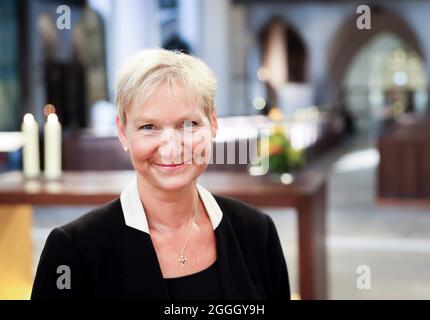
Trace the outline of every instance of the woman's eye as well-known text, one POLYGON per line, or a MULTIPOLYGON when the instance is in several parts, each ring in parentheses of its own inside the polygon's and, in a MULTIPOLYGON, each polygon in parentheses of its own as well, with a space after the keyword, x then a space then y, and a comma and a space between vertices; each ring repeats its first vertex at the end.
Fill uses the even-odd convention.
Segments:
POLYGON ((183 126, 185 128, 193 128, 197 126, 197 122, 188 120, 186 121, 184 121, 183 126))
POLYGON ((146 131, 154 130, 155 129, 155 125, 151 124, 147 124, 142 126, 139 128, 146 131))

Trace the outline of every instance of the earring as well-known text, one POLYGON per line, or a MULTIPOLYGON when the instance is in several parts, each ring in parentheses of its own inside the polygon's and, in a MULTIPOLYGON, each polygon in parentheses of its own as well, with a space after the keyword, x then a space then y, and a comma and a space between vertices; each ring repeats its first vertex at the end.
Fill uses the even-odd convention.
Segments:
POLYGON ((128 152, 128 148, 126 147, 123 148, 125 152, 128 152))

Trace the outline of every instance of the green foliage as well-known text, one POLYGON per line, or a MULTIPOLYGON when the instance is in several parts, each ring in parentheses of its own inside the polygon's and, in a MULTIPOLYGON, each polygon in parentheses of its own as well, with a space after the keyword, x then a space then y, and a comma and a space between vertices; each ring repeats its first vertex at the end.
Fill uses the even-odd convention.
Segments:
POLYGON ((295 169, 302 167, 305 163, 304 155, 303 150, 297 150, 292 147, 290 142, 285 135, 282 129, 277 128, 269 137, 269 154, 264 156, 269 157, 269 172, 280 173, 280 174, 290 172, 295 169))

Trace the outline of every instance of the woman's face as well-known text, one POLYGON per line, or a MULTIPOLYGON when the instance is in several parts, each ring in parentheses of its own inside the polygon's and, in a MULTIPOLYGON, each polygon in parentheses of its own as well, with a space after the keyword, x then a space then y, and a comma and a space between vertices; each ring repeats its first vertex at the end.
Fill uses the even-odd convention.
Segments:
POLYGON ((132 107, 127 114, 127 122, 124 127, 117 116, 117 125, 120 139, 123 146, 128 148, 133 165, 142 180, 156 188, 169 191, 185 187, 191 184, 206 168, 210 157, 212 145, 212 138, 216 136, 217 126, 217 119, 215 111, 208 117, 201 106, 189 98, 182 85, 176 85, 168 91, 167 85, 163 84, 156 88, 143 104, 132 107))

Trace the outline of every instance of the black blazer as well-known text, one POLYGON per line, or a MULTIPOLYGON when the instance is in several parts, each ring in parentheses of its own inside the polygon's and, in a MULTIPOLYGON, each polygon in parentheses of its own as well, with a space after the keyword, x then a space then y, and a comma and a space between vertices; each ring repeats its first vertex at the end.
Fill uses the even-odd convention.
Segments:
MULTIPOLYGON (((153 245, 149 234, 126 226, 119 198, 99 208, 60 228, 56 228, 50 233, 41 256, 33 286, 31 299, 110 298, 133 299, 169 299, 169 293, 165 284, 153 245), (57 268, 61 265, 70 266, 71 276, 71 289, 57 289, 57 280, 64 272, 57 273, 57 268)), ((225 299, 290 299, 290 292, 287 268, 276 229, 271 217, 254 208, 234 199, 213 195, 223 213, 222 219, 215 231, 221 290, 225 299)))

